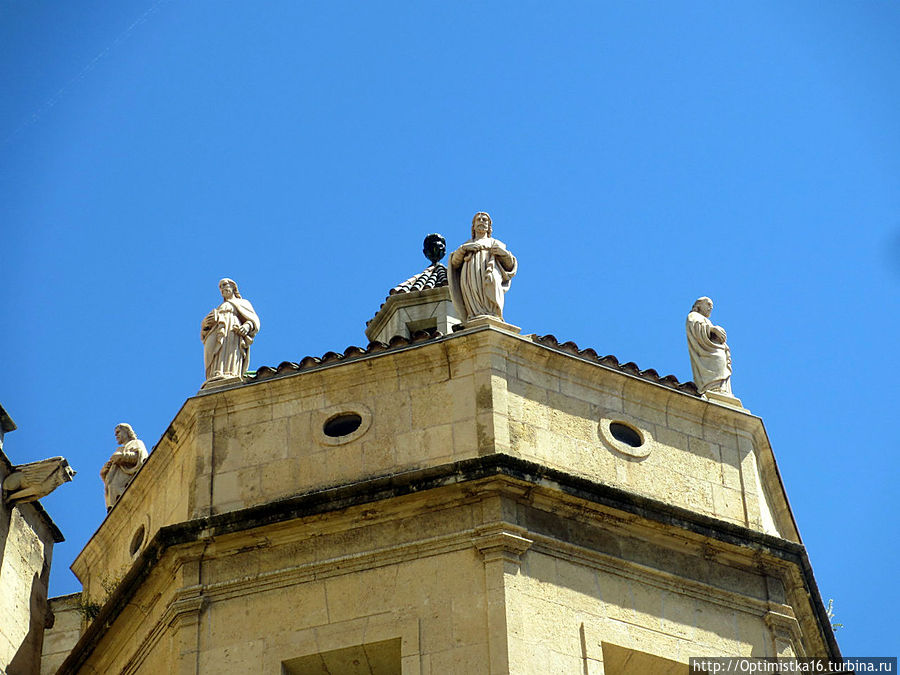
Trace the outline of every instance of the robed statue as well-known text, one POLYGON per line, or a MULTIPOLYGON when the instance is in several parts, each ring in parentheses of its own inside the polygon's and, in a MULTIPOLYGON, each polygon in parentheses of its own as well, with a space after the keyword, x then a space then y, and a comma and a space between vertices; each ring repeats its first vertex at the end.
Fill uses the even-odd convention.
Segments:
POLYGON ((491 316, 503 319, 504 297, 517 270, 517 261, 502 242, 492 237, 492 222, 488 213, 480 212, 473 217, 470 240, 463 244, 450 255, 449 282, 452 301, 463 322, 481 316, 491 316))
POLYGON ((241 297, 236 282, 226 277, 219 282, 219 289, 222 294, 223 302, 202 320, 200 336, 204 346, 204 358, 207 383, 222 379, 240 377, 249 368, 249 348, 260 329, 260 321, 250 302, 241 297))
POLYGON ((731 357, 725 330, 721 327, 713 324, 710 319, 713 303, 709 297, 700 297, 694 304, 686 319, 686 332, 694 383, 701 394, 713 392, 733 397, 730 380, 732 373, 731 357))
POLYGON ((131 426, 125 423, 120 423, 115 428, 115 436, 119 445, 101 469, 100 476, 104 483, 106 508, 109 512, 121 497, 129 483, 148 457, 147 451, 143 442, 138 439, 131 426))

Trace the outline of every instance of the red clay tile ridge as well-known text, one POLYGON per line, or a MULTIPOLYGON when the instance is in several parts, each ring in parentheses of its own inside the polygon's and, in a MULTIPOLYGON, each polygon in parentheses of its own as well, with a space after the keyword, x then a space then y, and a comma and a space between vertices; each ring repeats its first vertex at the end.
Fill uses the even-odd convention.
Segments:
POLYGON ((339 362, 351 361, 374 354, 385 352, 398 351, 407 347, 440 338, 444 335, 436 329, 416 331, 409 339, 399 335, 392 337, 388 343, 377 341, 370 342, 366 349, 356 346, 349 346, 342 353, 338 353, 330 351, 319 357, 306 356, 298 362, 283 362, 274 368, 269 366, 260 366, 254 375, 244 378, 247 383, 267 380, 294 374, 339 362))
MULTIPOLYGON (((416 331, 409 339, 399 335, 391 338, 388 343, 377 341, 370 342, 367 347, 349 346, 341 353, 329 351, 320 357, 306 356, 298 362, 284 361, 276 367, 262 366, 251 376, 244 379, 248 383, 268 380, 318 368, 335 363, 351 361, 378 353, 396 351, 443 337, 442 333, 436 329, 416 331)), ((535 336, 531 339, 543 346, 588 361, 600 364, 683 393, 698 397, 700 396, 695 384, 691 381, 682 383, 673 375, 660 376, 653 368, 642 370, 632 361, 621 365, 614 355, 599 356, 593 348, 579 349, 577 344, 571 341, 560 343, 554 335, 535 336)))
POLYGON ((600 357, 594 349, 590 348, 580 350, 577 344, 571 341, 560 343, 555 336, 550 334, 542 336, 533 335, 533 340, 537 343, 554 350, 604 365, 663 386, 695 396, 701 397, 694 382, 690 381, 682 383, 673 375, 660 376, 655 369, 641 370, 633 361, 621 365, 615 356, 609 355, 600 357))
POLYGON ((408 279, 390 290, 389 295, 430 289, 448 285, 447 270, 443 264, 439 262, 430 266, 421 272, 408 279))

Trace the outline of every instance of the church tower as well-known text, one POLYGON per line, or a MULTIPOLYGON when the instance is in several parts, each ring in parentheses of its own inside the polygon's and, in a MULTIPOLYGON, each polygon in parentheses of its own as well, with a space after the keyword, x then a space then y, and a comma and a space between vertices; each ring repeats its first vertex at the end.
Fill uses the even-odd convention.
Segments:
POLYGON ((453 308, 446 267, 432 259, 430 267, 397 287, 369 325, 370 344, 261 368, 241 382, 206 388, 185 402, 137 476, 72 565, 87 597, 102 605, 62 664, 59 673, 437 675, 687 673, 690 656, 840 656, 761 420, 738 405, 700 395, 695 386, 546 335, 523 334, 501 321, 468 320, 453 308))

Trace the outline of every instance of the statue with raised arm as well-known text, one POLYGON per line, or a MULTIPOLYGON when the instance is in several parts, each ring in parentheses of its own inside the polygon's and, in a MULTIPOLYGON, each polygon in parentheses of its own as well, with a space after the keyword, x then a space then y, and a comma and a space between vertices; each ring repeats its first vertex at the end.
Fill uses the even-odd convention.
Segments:
POLYGON ((222 379, 240 377, 249 368, 249 348, 260 329, 260 321, 250 302, 242 298, 235 281, 226 277, 219 282, 219 289, 222 295, 223 302, 206 316, 202 322, 200 336, 204 346, 204 357, 206 377, 205 384, 222 379))
POLYGON ((460 317, 464 322, 479 316, 491 316, 503 319, 504 297, 517 270, 517 261, 502 242, 492 237, 492 222, 488 213, 480 212, 473 217, 470 240, 462 245, 450 255, 449 282, 452 301, 460 317))
POLYGON ((733 397, 730 380, 732 373, 730 349, 726 343, 727 335, 722 327, 714 325, 709 318, 714 305, 709 297, 701 297, 696 301, 687 317, 686 326, 687 339, 694 383, 701 394, 712 392, 733 397))
POLYGON ((119 445, 101 470, 100 476, 104 483, 106 508, 108 513, 121 497, 129 483, 148 457, 147 451, 143 442, 138 439, 131 426, 126 423, 120 423, 115 428, 115 436, 119 445))

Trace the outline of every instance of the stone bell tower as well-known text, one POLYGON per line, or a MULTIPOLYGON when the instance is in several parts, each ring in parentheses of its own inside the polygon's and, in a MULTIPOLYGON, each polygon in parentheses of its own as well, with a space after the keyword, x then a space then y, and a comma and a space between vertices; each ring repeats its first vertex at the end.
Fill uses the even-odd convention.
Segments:
POLYGON ((216 673, 434 675, 686 673, 689 656, 839 655, 761 420, 742 409, 700 397, 696 387, 553 337, 517 334, 488 321, 461 322, 446 292, 446 269, 435 259, 428 269, 397 287, 367 328, 370 344, 259 369, 242 383, 202 392, 187 399, 142 469, 72 566, 87 596, 103 605, 62 664, 59 673, 216 673), (103 579, 119 579, 111 595, 104 594, 103 579))

